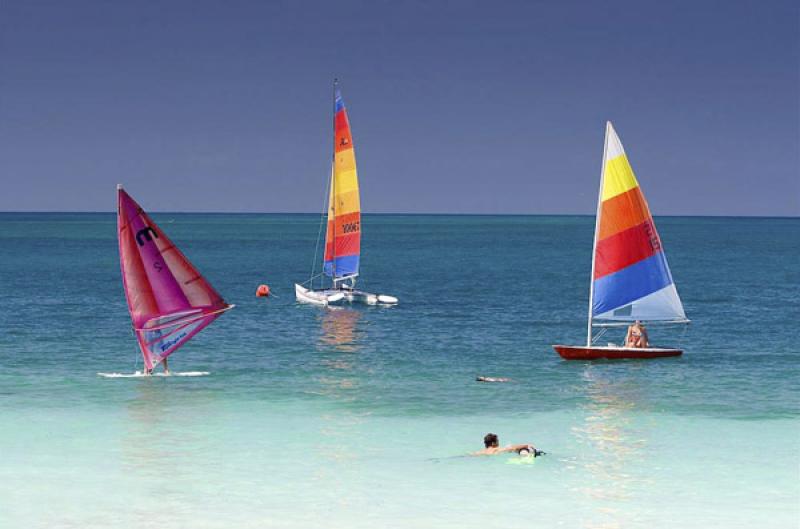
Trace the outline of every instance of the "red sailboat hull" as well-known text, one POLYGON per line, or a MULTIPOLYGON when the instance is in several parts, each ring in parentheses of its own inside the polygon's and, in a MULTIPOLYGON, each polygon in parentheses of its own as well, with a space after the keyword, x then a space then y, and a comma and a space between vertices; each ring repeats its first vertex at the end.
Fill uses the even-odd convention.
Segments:
POLYGON ((636 348, 614 347, 599 347, 552 345, 556 352, 563 358, 567 360, 630 359, 644 359, 680 356, 684 352, 680 349, 666 348, 636 348))

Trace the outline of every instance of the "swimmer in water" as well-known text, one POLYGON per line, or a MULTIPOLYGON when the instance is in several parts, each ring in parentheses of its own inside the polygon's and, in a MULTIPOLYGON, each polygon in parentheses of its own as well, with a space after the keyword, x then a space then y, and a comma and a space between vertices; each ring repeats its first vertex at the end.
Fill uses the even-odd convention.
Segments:
POLYGON ((475 381, 482 382, 509 382, 510 380, 509 378, 493 377, 477 376, 475 381))
POLYGON ((537 451, 535 447, 531 444, 523 444, 511 445, 504 447, 500 447, 499 443, 499 439, 497 435, 493 433, 487 433, 484 438, 485 449, 470 454, 475 456, 486 455, 494 455, 504 453, 518 452, 521 455, 535 454, 533 455, 543 454, 543 452, 537 451))

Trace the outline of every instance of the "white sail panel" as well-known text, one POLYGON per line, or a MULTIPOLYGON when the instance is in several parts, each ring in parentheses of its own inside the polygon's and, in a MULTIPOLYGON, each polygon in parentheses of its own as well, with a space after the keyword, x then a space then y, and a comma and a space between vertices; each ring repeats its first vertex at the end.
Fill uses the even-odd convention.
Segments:
POLYGON ((595 320, 600 320, 630 322, 638 320, 643 321, 686 321, 686 316, 680 298, 673 283, 661 289, 624 306, 595 316, 595 320))

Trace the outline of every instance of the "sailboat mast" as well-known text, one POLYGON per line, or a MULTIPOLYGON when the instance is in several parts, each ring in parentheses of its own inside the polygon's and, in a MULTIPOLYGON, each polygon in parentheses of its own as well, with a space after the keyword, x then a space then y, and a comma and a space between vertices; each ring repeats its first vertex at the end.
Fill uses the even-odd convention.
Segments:
POLYGON ((332 220, 333 224, 332 229, 332 274, 331 276, 334 288, 337 286, 336 275, 336 215, 335 206, 336 198, 335 191, 336 189, 335 184, 336 172, 335 168, 336 146, 336 92, 338 79, 334 77, 333 88, 332 138, 332 166, 331 189, 331 195, 330 193, 332 220))
POLYGON ((595 230, 592 251, 592 262, 590 280, 590 291, 588 309, 587 338, 587 347, 591 347, 592 343, 593 307, 594 287, 594 280, 596 260, 596 255, 597 241, 599 232, 601 208, 607 156, 609 133, 611 125, 610 121, 607 121, 606 125, 602 163, 600 184, 599 188, 595 224, 595 230))

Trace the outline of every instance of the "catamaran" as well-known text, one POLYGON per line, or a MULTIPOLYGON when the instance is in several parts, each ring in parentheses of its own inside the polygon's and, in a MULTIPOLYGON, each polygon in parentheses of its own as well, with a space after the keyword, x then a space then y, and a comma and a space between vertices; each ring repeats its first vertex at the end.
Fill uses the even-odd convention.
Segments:
POLYGON ((329 186, 326 237, 322 275, 331 278, 331 287, 313 289, 314 271, 307 283, 295 284, 296 299, 300 302, 324 306, 348 302, 375 305, 380 304, 389 305, 398 303, 398 299, 393 296, 365 292, 354 288, 359 273, 361 228, 359 188, 352 137, 347 113, 341 94, 334 80, 334 139, 332 168, 329 186))
POLYGON ((121 269, 124 288, 135 334, 144 360, 145 373, 152 373, 153 369, 224 312, 232 308, 209 283, 125 190, 118 184, 118 237, 121 269))
POLYGON ((682 324, 689 323, 678 295, 652 215, 620 141, 611 123, 607 121, 601 179, 596 219, 590 287, 587 338, 586 346, 553 345, 554 349, 565 359, 576 360, 667 357, 681 355, 683 350, 673 348, 634 348, 614 345, 594 346, 594 341, 602 336, 602 331, 593 340, 593 329, 626 326, 636 320, 649 323, 682 324))

